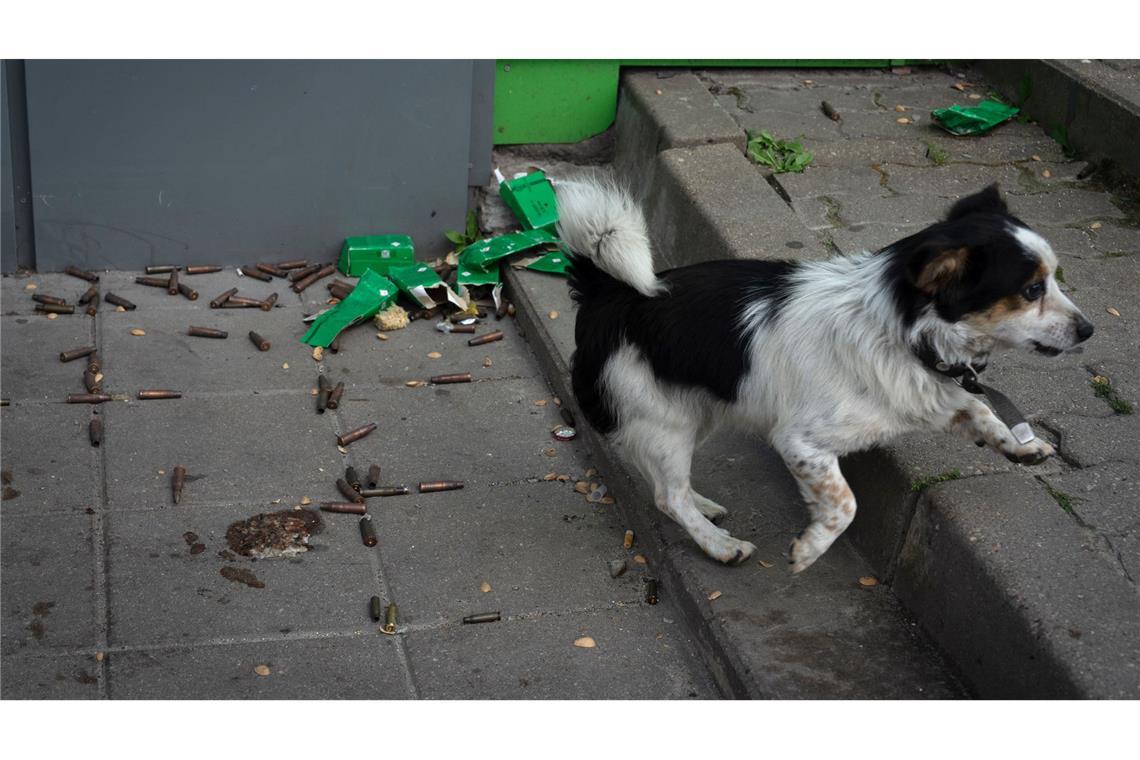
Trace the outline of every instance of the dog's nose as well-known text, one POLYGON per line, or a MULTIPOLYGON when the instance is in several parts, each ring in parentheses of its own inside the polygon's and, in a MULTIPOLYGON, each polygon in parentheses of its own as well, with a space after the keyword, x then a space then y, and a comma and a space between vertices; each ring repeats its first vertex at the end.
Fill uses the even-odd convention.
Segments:
POLYGON ((1079 343, 1087 340, 1094 333, 1094 324, 1082 315, 1076 316, 1076 333, 1079 343))

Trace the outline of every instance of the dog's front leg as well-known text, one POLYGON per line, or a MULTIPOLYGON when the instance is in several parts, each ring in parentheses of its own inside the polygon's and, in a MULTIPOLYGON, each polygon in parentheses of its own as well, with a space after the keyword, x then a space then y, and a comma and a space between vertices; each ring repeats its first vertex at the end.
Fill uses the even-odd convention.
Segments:
POLYGON ((856 499, 840 470, 837 456, 797 442, 785 442, 775 444, 796 481, 812 516, 812 522, 792 543, 789 550, 789 560, 792 572, 798 573, 807 568, 826 551, 851 523, 856 513, 856 499))
POLYGON ((1000 420, 988 407, 975 398, 966 396, 959 408, 950 415, 944 425, 943 429, 963 435, 995 449, 1014 462, 1022 464, 1038 464, 1054 454, 1054 448, 1048 443, 1036 438, 1024 444, 1020 443, 1005 423, 1000 420))

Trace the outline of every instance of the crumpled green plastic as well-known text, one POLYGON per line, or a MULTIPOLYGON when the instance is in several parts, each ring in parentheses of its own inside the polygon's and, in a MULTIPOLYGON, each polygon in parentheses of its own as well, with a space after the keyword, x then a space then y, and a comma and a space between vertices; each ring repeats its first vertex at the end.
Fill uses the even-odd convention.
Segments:
POLYGON ((372 270, 366 270, 351 293, 340 303, 317 316, 300 341, 312 346, 328 347, 341 331, 356 323, 370 318, 382 309, 394 302, 398 294, 396 286, 385 277, 372 270))
POLYGON ((517 232, 475 242, 468 246, 459 254, 458 261, 460 267, 489 271, 492 264, 502 258, 516 254, 544 244, 559 244, 558 237, 545 230, 538 229, 517 232))
POLYGON ((992 100, 985 100, 975 106, 967 107, 956 105, 941 109, 937 109, 931 112, 932 117, 941 127, 955 135, 973 135, 982 134, 1017 115, 1021 109, 992 100))
POLYGON ((537 271, 566 276, 566 271, 569 264, 569 259, 565 251, 561 250, 552 251, 527 265, 526 269, 537 271))

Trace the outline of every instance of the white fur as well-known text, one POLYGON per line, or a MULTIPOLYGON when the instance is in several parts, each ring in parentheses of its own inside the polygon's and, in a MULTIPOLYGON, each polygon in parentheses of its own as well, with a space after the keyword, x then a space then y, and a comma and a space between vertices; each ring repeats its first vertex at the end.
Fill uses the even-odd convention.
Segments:
POLYGON ((653 271, 652 256, 646 223, 640 208, 625 190, 616 185, 597 180, 568 180, 557 183, 556 194, 559 216, 558 233, 570 249, 590 257, 601 269, 647 296, 663 293, 664 287, 653 271))

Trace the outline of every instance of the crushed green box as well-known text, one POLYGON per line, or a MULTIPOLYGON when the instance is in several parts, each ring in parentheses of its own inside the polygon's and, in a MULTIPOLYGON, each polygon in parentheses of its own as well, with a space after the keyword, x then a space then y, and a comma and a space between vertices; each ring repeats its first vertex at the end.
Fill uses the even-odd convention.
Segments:
POLYGON ((382 275, 387 275, 391 266, 406 266, 415 263, 414 246, 411 236, 406 235, 372 235, 349 237, 345 240, 338 263, 338 270, 347 276, 358 277, 370 269, 382 275))

